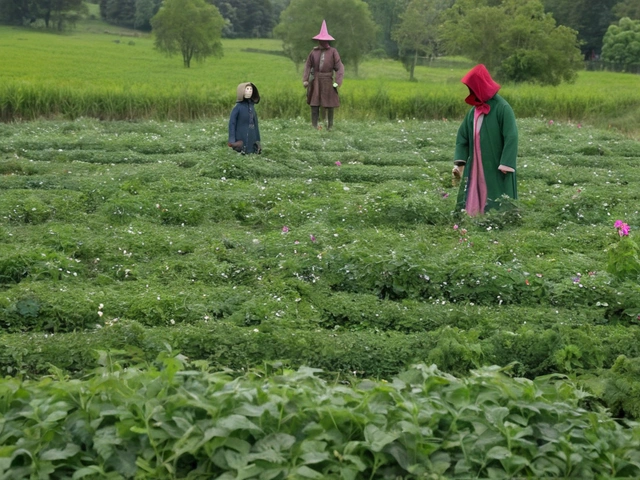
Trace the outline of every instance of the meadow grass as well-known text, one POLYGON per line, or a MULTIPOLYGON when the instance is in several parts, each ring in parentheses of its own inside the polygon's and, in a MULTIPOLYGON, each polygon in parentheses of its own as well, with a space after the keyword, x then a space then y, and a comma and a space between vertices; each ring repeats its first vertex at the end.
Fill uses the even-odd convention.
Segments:
POLYGON ((638 143, 617 133, 558 121, 519 119, 521 138, 519 157, 520 197, 514 208, 473 220, 454 213, 456 191, 450 184, 451 159, 457 121, 352 121, 339 118, 332 133, 313 131, 304 119, 275 119, 262 121, 263 156, 241 156, 228 149, 225 119, 188 122, 103 122, 92 119, 1 124, 0 235, 3 324, 5 346, 0 368, 35 368, 23 355, 73 369, 78 358, 48 350, 57 346, 41 335, 55 333, 57 338, 89 332, 82 359, 101 344, 123 337, 95 337, 96 328, 131 322, 143 326, 141 336, 160 331, 193 358, 217 358, 222 365, 241 366, 291 353, 288 362, 306 362, 334 370, 365 371, 375 375, 392 374, 412 360, 427 360, 457 374, 487 363, 506 365, 515 361, 519 374, 592 373, 611 366, 619 354, 638 356, 640 291, 634 279, 619 279, 607 272, 609 249, 619 241, 612 222, 622 218, 637 236, 640 176, 634 166, 640 156, 638 143), (271 344, 222 354, 217 345, 184 340, 179 325, 204 329, 197 336, 259 330, 271 344), (345 346, 361 334, 360 346, 377 344, 381 331, 395 339, 375 349, 400 349, 391 357, 345 346), (43 346, 27 353, 20 347, 23 336, 43 346), (321 352, 295 341, 317 336, 321 352))
MULTIPOLYGON (((82 116, 115 119, 145 118, 186 120, 224 116, 234 102, 236 84, 251 80, 258 86, 263 98, 262 118, 292 118, 307 114, 304 91, 301 85, 301 71, 284 56, 272 54, 281 50, 281 43, 276 39, 223 40, 224 56, 184 69, 180 58, 165 56, 154 49, 151 36, 103 25, 96 21, 82 24, 72 33, 60 35, 31 29, 0 27, 3 69, 0 73, 0 116, 5 119, 65 116, 72 119, 82 116)), ((409 82, 407 73, 399 62, 383 59, 368 59, 360 65, 358 77, 348 68, 341 94, 342 101, 341 114, 347 119, 426 119, 459 118, 466 112, 466 89, 459 81, 468 68, 462 61, 459 67, 416 67, 417 82, 409 82)), ((605 127, 612 126, 631 133, 637 131, 640 96, 637 87, 637 75, 582 71, 575 84, 546 87, 527 85, 504 85, 501 92, 513 106, 517 116, 551 118, 586 122, 605 127)))

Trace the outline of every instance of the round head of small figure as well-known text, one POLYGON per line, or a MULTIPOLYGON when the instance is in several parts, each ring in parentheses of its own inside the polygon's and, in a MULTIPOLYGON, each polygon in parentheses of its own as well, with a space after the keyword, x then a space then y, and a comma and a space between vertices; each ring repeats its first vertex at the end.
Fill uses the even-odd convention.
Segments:
POLYGON ((251 84, 250 84, 246 86, 244 90, 244 98, 247 99, 251 98, 253 94, 253 88, 251 84))

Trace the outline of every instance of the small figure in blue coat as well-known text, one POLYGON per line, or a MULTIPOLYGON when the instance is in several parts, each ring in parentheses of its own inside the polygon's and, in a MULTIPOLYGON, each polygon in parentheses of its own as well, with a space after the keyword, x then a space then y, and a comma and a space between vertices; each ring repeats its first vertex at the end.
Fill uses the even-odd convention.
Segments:
POLYGON ((255 109, 255 105, 259 103, 260 97, 258 90, 254 84, 250 82, 246 82, 238 84, 237 91, 237 102, 231 113, 229 123, 229 131, 228 146, 232 148, 236 151, 243 154, 261 154, 261 142, 257 115, 255 109))

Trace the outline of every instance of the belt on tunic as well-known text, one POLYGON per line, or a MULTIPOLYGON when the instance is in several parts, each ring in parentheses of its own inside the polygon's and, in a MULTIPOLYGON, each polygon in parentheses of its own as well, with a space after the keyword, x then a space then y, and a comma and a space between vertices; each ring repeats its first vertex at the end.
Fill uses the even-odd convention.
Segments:
POLYGON ((332 78, 333 76, 333 72, 319 72, 318 74, 317 72, 317 77, 322 78, 332 78))

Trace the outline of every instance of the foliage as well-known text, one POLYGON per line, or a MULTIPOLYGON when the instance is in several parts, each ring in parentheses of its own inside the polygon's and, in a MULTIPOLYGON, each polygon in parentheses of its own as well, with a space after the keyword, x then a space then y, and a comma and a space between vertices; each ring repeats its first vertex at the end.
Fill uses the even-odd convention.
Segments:
POLYGON ((552 13, 558 24, 563 25, 577 31, 581 50, 586 61, 597 58, 602 47, 602 40, 609 25, 615 21, 614 10, 619 5, 623 5, 625 1, 615 0, 603 0, 595 2, 588 0, 543 0, 545 11, 552 13))
POLYGON ((280 23, 274 30, 274 35, 282 40, 285 55, 291 59, 297 67, 305 61, 313 45, 312 37, 316 35, 323 20, 326 20, 329 32, 336 40, 334 45, 338 50, 344 64, 353 67, 357 77, 359 64, 363 61, 364 55, 373 48, 377 28, 373 20, 367 4, 361 0, 327 0, 321 4, 313 0, 300 0, 292 3, 281 13, 280 23))
POLYGON ((637 143, 617 133, 558 121, 518 118, 521 143, 519 160, 520 198, 513 208, 472 219, 454 214, 455 189, 450 186, 451 147, 458 122, 440 121, 339 121, 334 132, 309 135, 307 119, 272 119, 263 121, 264 154, 255 158, 238 156, 226 146, 226 118, 189 122, 108 122, 89 119, 1 124, 0 268, 3 372, 43 373, 48 362, 78 374, 91 367, 94 349, 125 349, 129 340, 149 358, 166 342, 193 359, 208 359, 218 365, 240 367, 277 359, 338 371, 359 371, 388 378, 413 360, 435 362, 442 369, 462 375, 480 365, 517 363, 519 374, 530 376, 558 372, 576 375, 611 366, 619 354, 638 356, 640 290, 632 277, 617 278, 606 270, 612 234, 612 219, 623 218, 633 234, 638 223, 637 143))
POLYGON ((439 44, 437 34, 437 29, 440 23, 440 15, 443 10, 451 6, 451 1, 421 0, 412 0, 400 16, 400 21, 392 32, 391 38, 398 42, 401 56, 414 58, 404 61, 410 73, 410 81, 414 81, 414 73, 418 55, 422 54, 432 58, 439 54, 439 44))
POLYGON ((640 20, 640 5, 637 1, 633 0, 624 0, 620 1, 613 6, 612 11, 616 16, 617 18, 621 19, 627 17, 633 20, 640 20))
POLYGON ((605 376, 604 387, 602 396, 614 416, 623 418, 640 419, 640 357, 631 358, 621 355, 605 376))
POLYGON ((556 26, 552 15, 544 13, 542 4, 537 0, 522 2, 503 1, 493 7, 486 1, 476 8, 471 6, 477 3, 466 0, 457 0, 453 7, 446 11, 441 33, 447 52, 454 54, 460 53, 479 63, 485 64, 490 71, 495 71, 498 77, 509 81, 520 82, 535 82, 545 85, 559 85, 562 81, 573 82, 582 65, 576 36, 578 32, 563 26, 556 26))
POLYGON ((619 239, 614 245, 609 248, 608 257, 607 271, 617 278, 622 279, 627 278, 636 279, 640 274, 640 249, 635 241, 628 236, 619 239))
POLYGON ((159 11, 151 20, 155 38, 155 47, 169 55, 180 52, 183 59, 183 63, 186 68, 190 68, 192 58, 201 61, 210 56, 222 56, 222 45, 220 41, 224 21, 216 7, 207 3, 203 0, 166 0, 159 11))
POLYGON ((28 24, 29 25, 37 25, 43 23, 45 28, 53 28, 58 31, 62 31, 74 26, 77 21, 87 12, 87 8, 82 0, 24 0, 16 1, 4 0, 0 2, 0 22, 18 25, 28 24))
POLYGON ((603 61, 621 64, 626 68, 634 64, 640 64, 640 20, 632 20, 628 18, 622 18, 617 25, 611 25, 608 29, 603 39, 602 56, 603 61))
POLYGON ((218 9, 225 20, 225 26, 223 30, 223 37, 228 38, 266 38, 270 37, 273 28, 277 22, 278 16, 274 9, 270 0, 213 0, 213 3, 218 9))
POLYGON ((114 355, 102 353, 100 368, 83 380, 70 380, 54 369, 52 377, 36 381, 7 379, 0 382, 0 410, 3 420, 0 472, 7 478, 27 477, 37 472, 57 476, 152 479, 221 477, 306 478, 417 478, 437 474, 437 478, 461 478, 495 476, 629 477, 640 474, 638 427, 622 427, 605 414, 589 412, 582 407, 586 395, 571 384, 551 378, 537 380, 511 379, 495 368, 475 371, 464 380, 440 372, 433 366, 417 365, 390 381, 322 381, 320 370, 305 367, 292 372, 274 364, 239 375, 231 371, 210 372, 205 362, 195 362, 191 371, 184 356, 164 352, 151 366, 122 368, 114 355))
POLYGON ((408 4, 408 0, 365 0, 372 14, 372 18, 378 27, 377 34, 377 48, 373 51, 383 53, 388 57, 394 59, 398 58, 399 50, 397 43, 392 37, 392 32, 397 26, 400 20, 400 16, 408 4))

